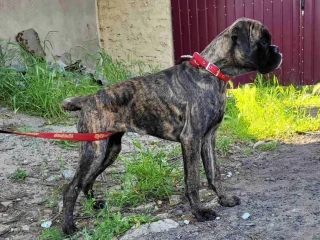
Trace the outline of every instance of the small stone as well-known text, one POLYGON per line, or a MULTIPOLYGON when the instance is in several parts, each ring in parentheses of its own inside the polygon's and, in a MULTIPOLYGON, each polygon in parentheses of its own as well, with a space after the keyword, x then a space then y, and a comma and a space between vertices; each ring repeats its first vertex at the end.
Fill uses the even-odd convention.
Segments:
POLYGON ((1 236, 10 231, 10 228, 7 226, 1 225, 0 223, 0 236, 1 236))
POLYGON ((45 212, 43 213, 50 215, 52 215, 53 211, 50 209, 46 209, 42 211, 45 212))
POLYGON ((162 205, 162 201, 160 200, 158 200, 157 203, 158 205, 162 205))
POLYGON ((232 172, 229 171, 227 174, 228 179, 229 178, 232 177, 232 172))
POLYGON ((219 220, 220 218, 221 217, 216 217, 216 220, 219 220))
POLYGON ((23 225, 22 227, 22 231, 28 232, 30 229, 31 228, 27 225, 23 225))
POLYGON ((155 203, 152 202, 145 205, 142 205, 135 208, 135 211, 141 212, 146 211, 154 210, 155 206, 155 203))
POLYGON ((137 239, 141 239, 141 237, 146 235, 150 233, 156 233, 169 231, 170 229, 179 227, 179 224, 176 222, 170 219, 163 219, 165 220, 160 220, 156 222, 145 224, 144 224, 137 228, 133 228, 126 232, 126 234, 119 239, 122 240, 126 240, 137 239))
POLYGON ((116 185, 111 187, 110 186, 109 191, 111 191, 121 190, 121 185, 116 185))
POLYGON ((151 223, 150 226, 150 231, 153 232, 163 232, 168 231, 168 230, 173 228, 177 228, 179 225, 178 223, 170 219, 163 219, 165 220, 160 220, 156 222, 151 223))
POLYGON ((257 225, 254 223, 247 223, 249 224, 245 224, 245 226, 250 226, 251 227, 257 225))
POLYGON ((181 202, 180 195, 171 195, 169 198, 169 202, 171 206, 173 206, 179 204, 181 202))
POLYGON ((275 179, 271 177, 267 177, 266 179, 265 177, 265 181, 275 181, 275 179))
POLYGON ((6 207, 12 206, 13 202, 11 201, 3 201, 5 202, 1 202, 1 206, 2 204, 5 208, 6 207))
POLYGON ((184 224, 188 225, 190 222, 189 220, 184 220, 184 222, 183 220, 184 224))
POLYGON ((247 219, 250 217, 250 214, 247 212, 242 215, 242 219, 246 220, 247 219))
POLYGON ((45 180, 48 182, 50 182, 55 180, 55 177, 53 176, 51 176, 45 180))
POLYGON ((41 227, 46 228, 48 228, 52 225, 52 221, 46 221, 42 223, 41 226, 41 227))
POLYGON ((119 212, 120 210, 120 208, 118 207, 111 207, 110 211, 113 212, 119 212))
POLYGON ((63 208, 63 201, 60 201, 58 204, 58 205, 59 210, 57 211, 62 212, 63 208))
POLYGON ((169 214, 167 213, 162 213, 155 216, 158 217, 160 219, 165 219, 169 217, 169 214))
POLYGON ((74 173, 72 170, 63 170, 62 174, 65 179, 71 179, 73 177, 74 173))

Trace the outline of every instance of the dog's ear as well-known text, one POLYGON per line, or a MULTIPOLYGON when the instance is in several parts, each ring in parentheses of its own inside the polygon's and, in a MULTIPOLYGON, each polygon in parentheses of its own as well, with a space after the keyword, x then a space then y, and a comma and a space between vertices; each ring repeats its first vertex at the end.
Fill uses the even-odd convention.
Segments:
POLYGON ((234 45, 238 45, 236 46, 241 47, 246 56, 250 56, 252 51, 251 50, 250 37, 248 28, 246 22, 238 22, 231 30, 231 39, 234 45))

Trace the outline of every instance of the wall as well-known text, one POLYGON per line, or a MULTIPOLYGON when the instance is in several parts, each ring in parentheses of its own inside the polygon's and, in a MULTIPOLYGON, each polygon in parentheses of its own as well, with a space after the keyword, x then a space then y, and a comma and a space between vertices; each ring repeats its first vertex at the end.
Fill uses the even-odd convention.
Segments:
POLYGON ((155 66, 159 65, 162 69, 173 65, 173 43, 172 36, 171 7, 170 0, 97 0, 98 6, 98 14, 100 33, 100 39, 102 46, 113 58, 127 60, 129 58, 136 60, 140 60, 146 63, 155 66))
POLYGON ((0 20, 1 38, 14 40, 18 32, 31 28, 34 28, 38 33, 41 41, 45 40, 46 36, 53 46, 53 51, 54 55, 61 55, 66 52, 70 52, 74 56, 75 60, 83 56, 83 50, 75 47, 82 44, 92 52, 98 51, 99 41, 97 26, 96 5, 96 0, 10 0, 0 0, 0 20), (48 33, 51 31, 58 31, 54 32, 48 33))

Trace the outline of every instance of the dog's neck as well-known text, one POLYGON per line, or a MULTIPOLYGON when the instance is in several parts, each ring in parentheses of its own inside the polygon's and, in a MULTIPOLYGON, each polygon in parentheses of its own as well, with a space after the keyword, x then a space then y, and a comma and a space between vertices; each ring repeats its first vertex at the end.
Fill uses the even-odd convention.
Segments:
POLYGON ((248 73, 254 71, 253 69, 250 69, 237 66, 232 60, 233 59, 231 55, 230 49, 232 49, 232 43, 229 34, 228 34, 224 32, 218 36, 201 52, 201 56, 205 58, 207 60, 219 67, 222 72, 227 75, 232 76, 236 76, 248 73), (228 42, 230 46, 225 47, 228 42))

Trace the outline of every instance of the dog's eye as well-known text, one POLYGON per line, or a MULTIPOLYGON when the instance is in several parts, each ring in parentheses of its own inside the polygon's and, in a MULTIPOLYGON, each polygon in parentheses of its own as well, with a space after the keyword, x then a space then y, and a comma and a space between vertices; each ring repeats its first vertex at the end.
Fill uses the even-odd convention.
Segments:
POLYGON ((264 40, 264 39, 260 41, 260 44, 263 46, 267 46, 267 44, 268 44, 266 40, 264 40))

